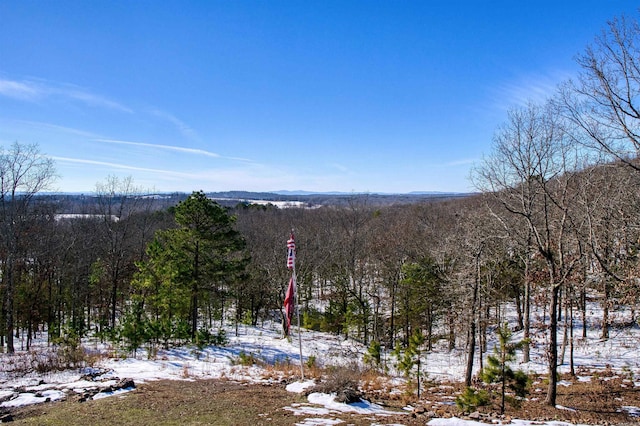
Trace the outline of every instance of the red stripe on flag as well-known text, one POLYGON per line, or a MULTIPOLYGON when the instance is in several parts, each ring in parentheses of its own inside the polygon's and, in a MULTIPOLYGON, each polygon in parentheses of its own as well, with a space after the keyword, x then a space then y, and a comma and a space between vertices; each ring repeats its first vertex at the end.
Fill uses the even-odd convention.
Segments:
POLYGON ((294 268, 295 262, 295 241, 293 233, 292 233, 289 240, 287 242, 287 268, 292 269, 294 268))
POLYGON ((286 317, 286 333, 287 335, 291 325, 291 322, 294 310, 295 286, 293 276, 291 276, 285 297, 284 302, 284 306, 286 317))

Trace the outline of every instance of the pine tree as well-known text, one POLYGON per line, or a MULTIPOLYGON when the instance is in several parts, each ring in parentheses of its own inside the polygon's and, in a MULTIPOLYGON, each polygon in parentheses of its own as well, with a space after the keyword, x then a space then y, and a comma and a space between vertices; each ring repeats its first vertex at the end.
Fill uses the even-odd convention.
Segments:
POLYGON ((364 362, 367 364, 375 367, 379 367, 381 363, 381 343, 375 340, 372 340, 368 348, 366 353, 364 355, 364 362))
POLYGON ((147 260, 138 264, 139 271, 136 275, 133 285, 150 318, 151 335, 164 340, 166 345, 171 340, 190 338, 195 343, 200 324, 200 311, 204 303, 211 303, 217 294, 234 290, 234 282, 238 281, 246 266, 246 258, 243 251, 245 242, 234 226, 235 217, 229 215, 226 209, 207 197, 203 192, 195 192, 173 209, 177 227, 157 232, 154 239, 147 247, 147 260))
POLYGON ((506 397, 507 389, 515 393, 516 397, 523 397, 527 396, 530 379, 522 370, 514 371, 508 364, 516 360, 516 350, 521 348, 525 344, 525 340, 515 343, 511 342, 512 334, 506 323, 498 329, 499 345, 494 348, 494 354, 488 356, 486 367, 480 372, 480 378, 486 383, 496 383, 500 384, 501 406, 500 405, 501 414, 504 413, 505 405, 507 398, 511 404, 517 404, 517 399, 506 397))
POLYGON ((420 369, 421 363, 420 358, 421 352, 421 348, 425 340, 421 330, 416 328, 413 333, 409 338, 408 346, 403 353, 399 346, 395 348, 393 354, 398 360, 397 368, 406 375, 405 376, 410 378, 413 370, 417 365, 417 371, 416 373, 418 389, 418 397, 420 397, 420 376, 421 372, 420 369))

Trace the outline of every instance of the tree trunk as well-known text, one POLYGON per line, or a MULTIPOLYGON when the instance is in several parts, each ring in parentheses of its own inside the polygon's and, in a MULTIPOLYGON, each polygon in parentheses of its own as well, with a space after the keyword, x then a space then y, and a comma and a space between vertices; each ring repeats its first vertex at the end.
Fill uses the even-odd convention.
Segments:
POLYGON ((191 338, 195 339, 197 329, 198 309, 198 302, 199 304, 198 295, 198 282, 200 278, 199 275, 199 242, 196 242, 194 257, 193 283, 192 287, 191 302, 191 316, 190 320, 191 324, 191 338))
POLYGON ((473 318, 470 324, 468 344, 467 363, 465 377, 465 386, 470 387, 472 383, 472 375, 474 359, 475 350, 476 330, 475 318, 475 314, 471 314, 473 318))
POLYGON ((11 354, 15 353, 14 344, 14 297, 13 292, 14 288, 13 265, 13 260, 10 253, 5 264, 6 270, 5 281, 6 285, 5 294, 5 317, 6 335, 7 353, 11 354))
POLYGON ((115 328, 116 324, 116 316, 117 294, 117 281, 113 280, 112 282, 111 297, 111 305, 110 320, 110 324, 112 328, 115 328))
MULTIPOLYGON (((531 312, 530 303, 531 300, 530 295, 530 283, 527 270, 525 274, 525 287, 523 321, 524 319, 524 331, 523 335, 524 339, 523 352, 523 363, 527 363, 530 362, 530 310, 531 312)), ((528 264, 527 267, 528 270, 528 264)))
POLYGON ((575 377, 574 354, 574 329, 573 306, 573 299, 571 299, 570 304, 570 315, 569 319, 570 323, 570 374, 575 377))
POLYGON ((568 314, 569 307, 566 301, 564 306, 565 312, 565 320, 563 324, 563 338, 559 360, 558 364, 563 366, 567 347, 569 343, 569 312, 568 314))
POLYGON ((455 348, 456 344, 455 323, 455 318, 452 312, 449 312, 448 317, 449 328, 448 339, 448 347, 449 351, 453 351, 455 348))
POLYGON ((517 331, 522 330, 524 327, 523 309, 524 301, 522 300, 520 287, 516 285, 515 292, 515 302, 517 317, 517 331))
POLYGON ((601 330, 602 328, 601 338, 605 340, 609 338, 609 305, 610 291, 610 287, 609 283, 605 280, 604 287, 604 291, 602 305, 603 314, 602 315, 602 325, 601 330))
POLYGON ((472 302, 470 312, 471 318, 469 331, 467 363, 465 378, 465 383, 467 387, 471 386, 476 342, 476 329, 477 313, 476 315, 478 294, 480 283, 480 257, 482 250, 479 250, 476 254, 476 268, 472 294, 472 302))
POLYGON ((550 335, 549 344, 549 370, 548 368, 549 378, 548 392, 545 402, 548 405, 555 407, 557 394, 557 368, 558 360, 557 335, 558 315, 557 315, 560 286, 559 284, 552 284, 550 307, 549 317, 550 317, 549 331, 550 335))
POLYGON ((433 337, 433 307, 430 306, 427 312, 427 349, 430 353, 433 349, 433 343, 432 345, 433 337))
POLYGON ((587 317, 586 312, 587 308, 586 303, 586 289, 583 287, 581 290, 581 303, 582 323, 583 327, 582 328, 582 338, 585 339, 587 338, 587 317))
POLYGON ((392 284, 391 305, 390 321, 389 338, 389 343, 388 347, 392 349, 395 348, 395 315, 396 301, 397 283, 398 281, 394 276, 392 284))
POLYGON ((505 407, 506 387, 506 348, 502 346, 501 351, 501 398, 500 415, 504 414, 505 407))

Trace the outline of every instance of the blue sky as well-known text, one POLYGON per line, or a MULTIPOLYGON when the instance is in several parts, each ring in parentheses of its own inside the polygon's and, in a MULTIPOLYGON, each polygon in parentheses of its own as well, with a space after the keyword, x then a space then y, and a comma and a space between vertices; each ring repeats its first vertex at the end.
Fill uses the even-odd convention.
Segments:
POLYGON ((55 190, 90 192, 109 176, 132 177, 138 187, 159 191, 294 190, 359 192, 472 191, 468 178, 471 166, 489 152, 494 131, 505 119, 507 109, 530 100, 541 100, 561 82, 577 74, 575 58, 605 27, 607 20, 623 14, 637 18, 637 6, 623 0, 571 1, 287 1, 41 1, 7 0, 0 2, 0 144, 37 143, 41 151, 54 159, 59 176, 55 190))

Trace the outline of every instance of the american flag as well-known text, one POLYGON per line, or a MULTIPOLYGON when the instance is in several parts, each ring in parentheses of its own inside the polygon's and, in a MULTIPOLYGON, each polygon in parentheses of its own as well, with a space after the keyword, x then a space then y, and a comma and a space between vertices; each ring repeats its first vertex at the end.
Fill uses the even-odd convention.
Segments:
POLYGON ((284 306, 286 317, 284 326, 285 336, 288 336, 290 330, 292 317, 294 312, 295 288, 295 283, 293 275, 292 275, 289 282, 284 301, 284 306))
POLYGON ((293 233, 291 233, 290 238, 287 242, 287 268, 290 269, 294 269, 295 263, 295 241, 293 233))

